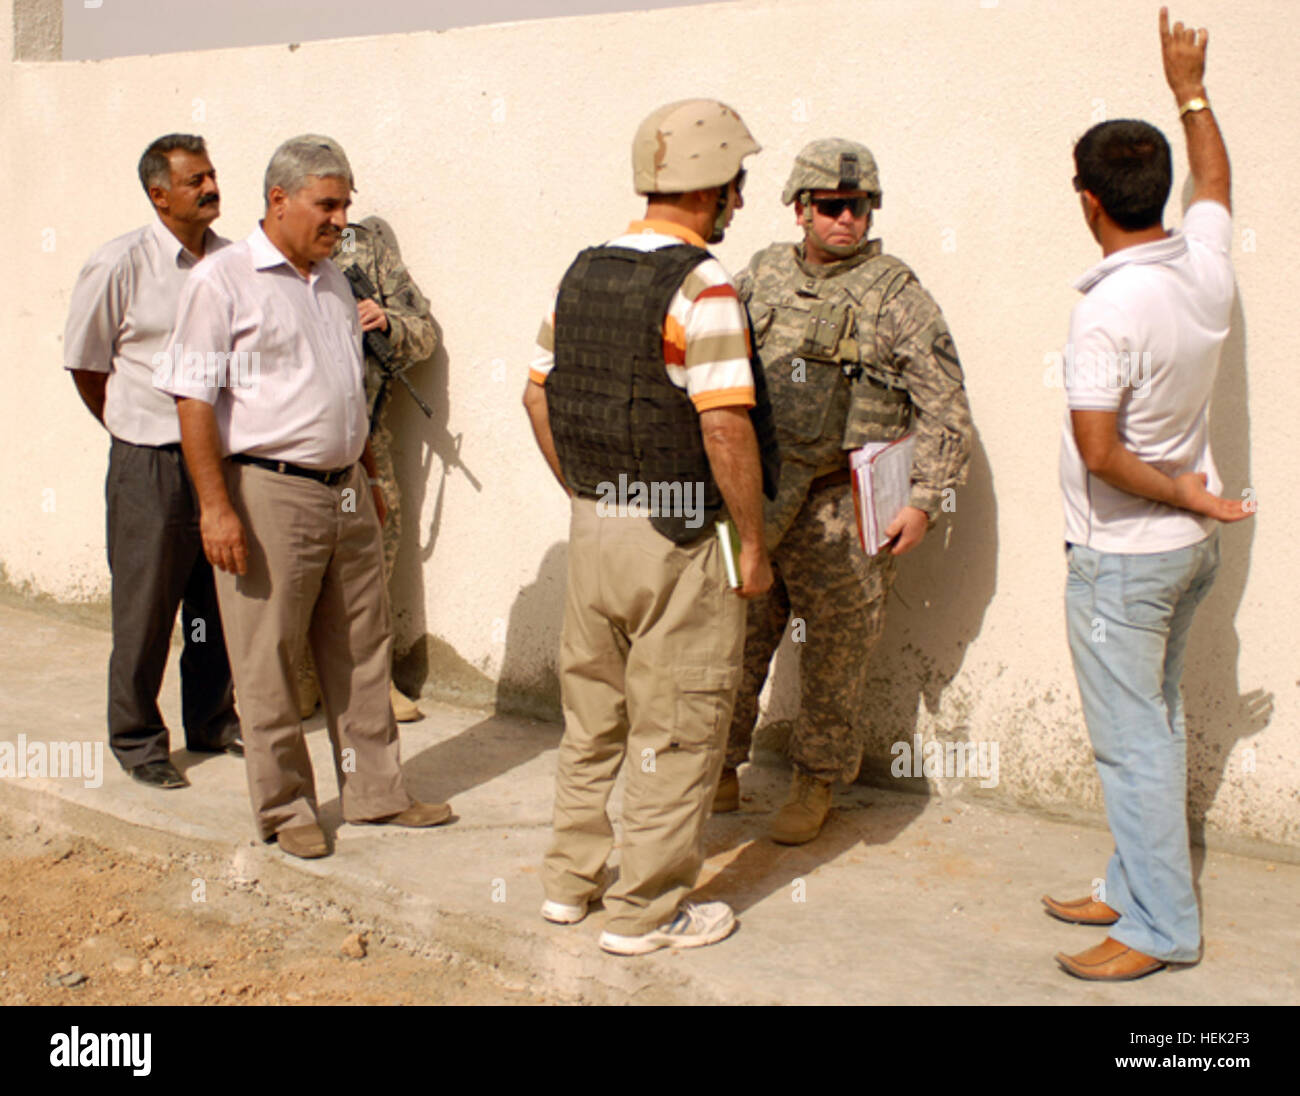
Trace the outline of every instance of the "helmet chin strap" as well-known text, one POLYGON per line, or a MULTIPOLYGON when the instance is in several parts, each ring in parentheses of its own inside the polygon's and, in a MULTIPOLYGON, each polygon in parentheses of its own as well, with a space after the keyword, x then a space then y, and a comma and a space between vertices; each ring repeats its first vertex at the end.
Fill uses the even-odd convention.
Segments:
POLYGON ((711 245, 721 242, 724 238, 726 225, 726 215, 729 192, 729 183, 720 190, 715 213, 715 217, 712 230, 707 240, 711 245))
POLYGON ((803 208, 802 223, 807 234, 822 251, 838 259, 850 258, 866 250, 869 245, 869 232, 865 230, 862 236, 856 243, 849 245, 836 245, 828 243, 813 227, 813 217, 810 191, 805 190, 800 193, 799 199, 803 208))

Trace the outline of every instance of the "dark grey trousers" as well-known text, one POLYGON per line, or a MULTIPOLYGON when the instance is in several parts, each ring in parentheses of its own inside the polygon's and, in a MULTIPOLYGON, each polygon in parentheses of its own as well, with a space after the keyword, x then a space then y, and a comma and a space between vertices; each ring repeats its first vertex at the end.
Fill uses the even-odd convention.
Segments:
POLYGON ((180 665, 183 722, 187 749, 216 750, 239 734, 232 682, 211 569, 202 549, 198 506, 179 445, 162 447, 138 446, 113 438, 106 484, 108 561, 112 579, 112 620, 113 642, 108 681, 108 725, 111 750, 125 770, 169 757, 169 734, 157 704, 178 606, 182 609, 184 644, 180 665))

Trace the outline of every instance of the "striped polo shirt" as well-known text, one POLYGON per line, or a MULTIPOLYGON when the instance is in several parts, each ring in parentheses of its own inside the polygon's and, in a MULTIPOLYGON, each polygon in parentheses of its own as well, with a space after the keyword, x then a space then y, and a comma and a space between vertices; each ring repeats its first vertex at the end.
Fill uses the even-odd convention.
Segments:
MULTIPOLYGON (((729 276, 717 259, 710 257, 692 270, 672 298, 663 323, 663 353, 668 376, 673 383, 686 391, 698 412, 724 407, 751 407, 755 404, 753 377, 750 366, 747 316, 729 276)), ((648 251, 687 243, 704 249, 707 243, 691 230, 664 220, 633 221, 626 233, 605 245, 648 251)), ((542 385, 554 364, 554 337, 555 307, 543 323, 537 341, 542 353, 530 364, 529 379, 542 385)))

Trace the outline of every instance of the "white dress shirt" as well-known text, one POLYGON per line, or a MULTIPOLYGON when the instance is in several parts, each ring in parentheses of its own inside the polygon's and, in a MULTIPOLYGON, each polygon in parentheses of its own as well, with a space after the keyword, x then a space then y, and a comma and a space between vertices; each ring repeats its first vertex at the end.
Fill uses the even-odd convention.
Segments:
POLYGON ((1075 283, 1086 295, 1073 312, 1065 364, 1067 406, 1061 443, 1060 474, 1065 506, 1067 541, 1105 552, 1148 554, 1185 548, 1204 539, 1218 524, 1212 519, 1125 492, 1089 473, 1078 451, 1069 412, 1074 409, 1116 412, 1119 443, 1173 478, 1187 472, 1206 474, 1208 491, 1218 494, 1222 489, 1209 444, 1208 410, 1235 291, 1231 259, 1232 226, 1229 211, 1218 202, 1202 199, 1187 209, 1182 228, 1164 239, 1114 252, 1075 283))
POLYGON ((182 294, 171 339, 172 369, 161 372, 155 382, 170 395, 199 399, 213 406, 224 455, 242 453, 323 470, 343 469, 359 460, 368 434, 360 325, 355 301, 346 278, 329 259, 315 263, 308 278, 299 273, 259 226, 244 240, 231 245, 196 268, 182 294))
MULTIPOLYGON (((64 341, 64 368, 108 374, 103 420, 111 435, 133 444, 154 446, 179 443, 180 435, 174 400, 153 385, 154 356, 164 349, 173 326, 182 288, 199 261, 156 216, 149 224, 109 242, 95 252, 82 269, 72 293, 64 341)), ((204 238, 205 254, 212 254, 230 242, 208 228, 204 238)))

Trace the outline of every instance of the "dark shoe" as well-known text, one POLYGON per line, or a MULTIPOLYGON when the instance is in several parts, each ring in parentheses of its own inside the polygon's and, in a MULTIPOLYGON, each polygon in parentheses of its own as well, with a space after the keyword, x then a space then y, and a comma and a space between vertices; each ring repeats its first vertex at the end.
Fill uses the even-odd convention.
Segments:
POLYGON ((226 754, 238 757, 244 757, 244 745, 242 739, 241 732, 236 731, 233 736, 229 737, 219 744, 211 747, 206 746, 202 747, 186 746, 191 753, 207 754, 226 754))
POLYGON ((1047 913, 1061 921, 1069 923, 1096 926, 1106 926, 1114 924, 1119 920, 1120 914, 1112 908, 1090 896, 1066 902, 1060 902, 1044 895, 1041 900, 1047 913))
POLYGON ((713 814, 734 812, 739 809, 740 797, 740 789, 737 770, 733 768, 723 768, 713 798, 711 810, 713 814))
POLYGON ((280 830, 276 835, 277 840, 283 851, 296 857, 307 859, 320 858, 328 855, 328 847, 324 833, 319 825, 312 823, 280 830))
POLYGON ((443 824, 452 818, 452 808, 446 803, 432 804, 413 802, 410 806, 403 811, 391 816, 373 820, 372 824, 394 825, 415 828, 431 827, 443 824))
POLYGON ((1081 979, 1099 981, 1124 981, 1137 979, 1164 968, 1167 963, 1137 951, 1107 936, 1102 943, 1075 956, 1067 956, 1063 953, 1058 953, 1055 958, 1064 970, 1081 979))
POLYGON ((174 789, 188 786, 188 782, 169 760, 144 763, 129 770, 132 779, 147 786, 165 789, 174 789))

